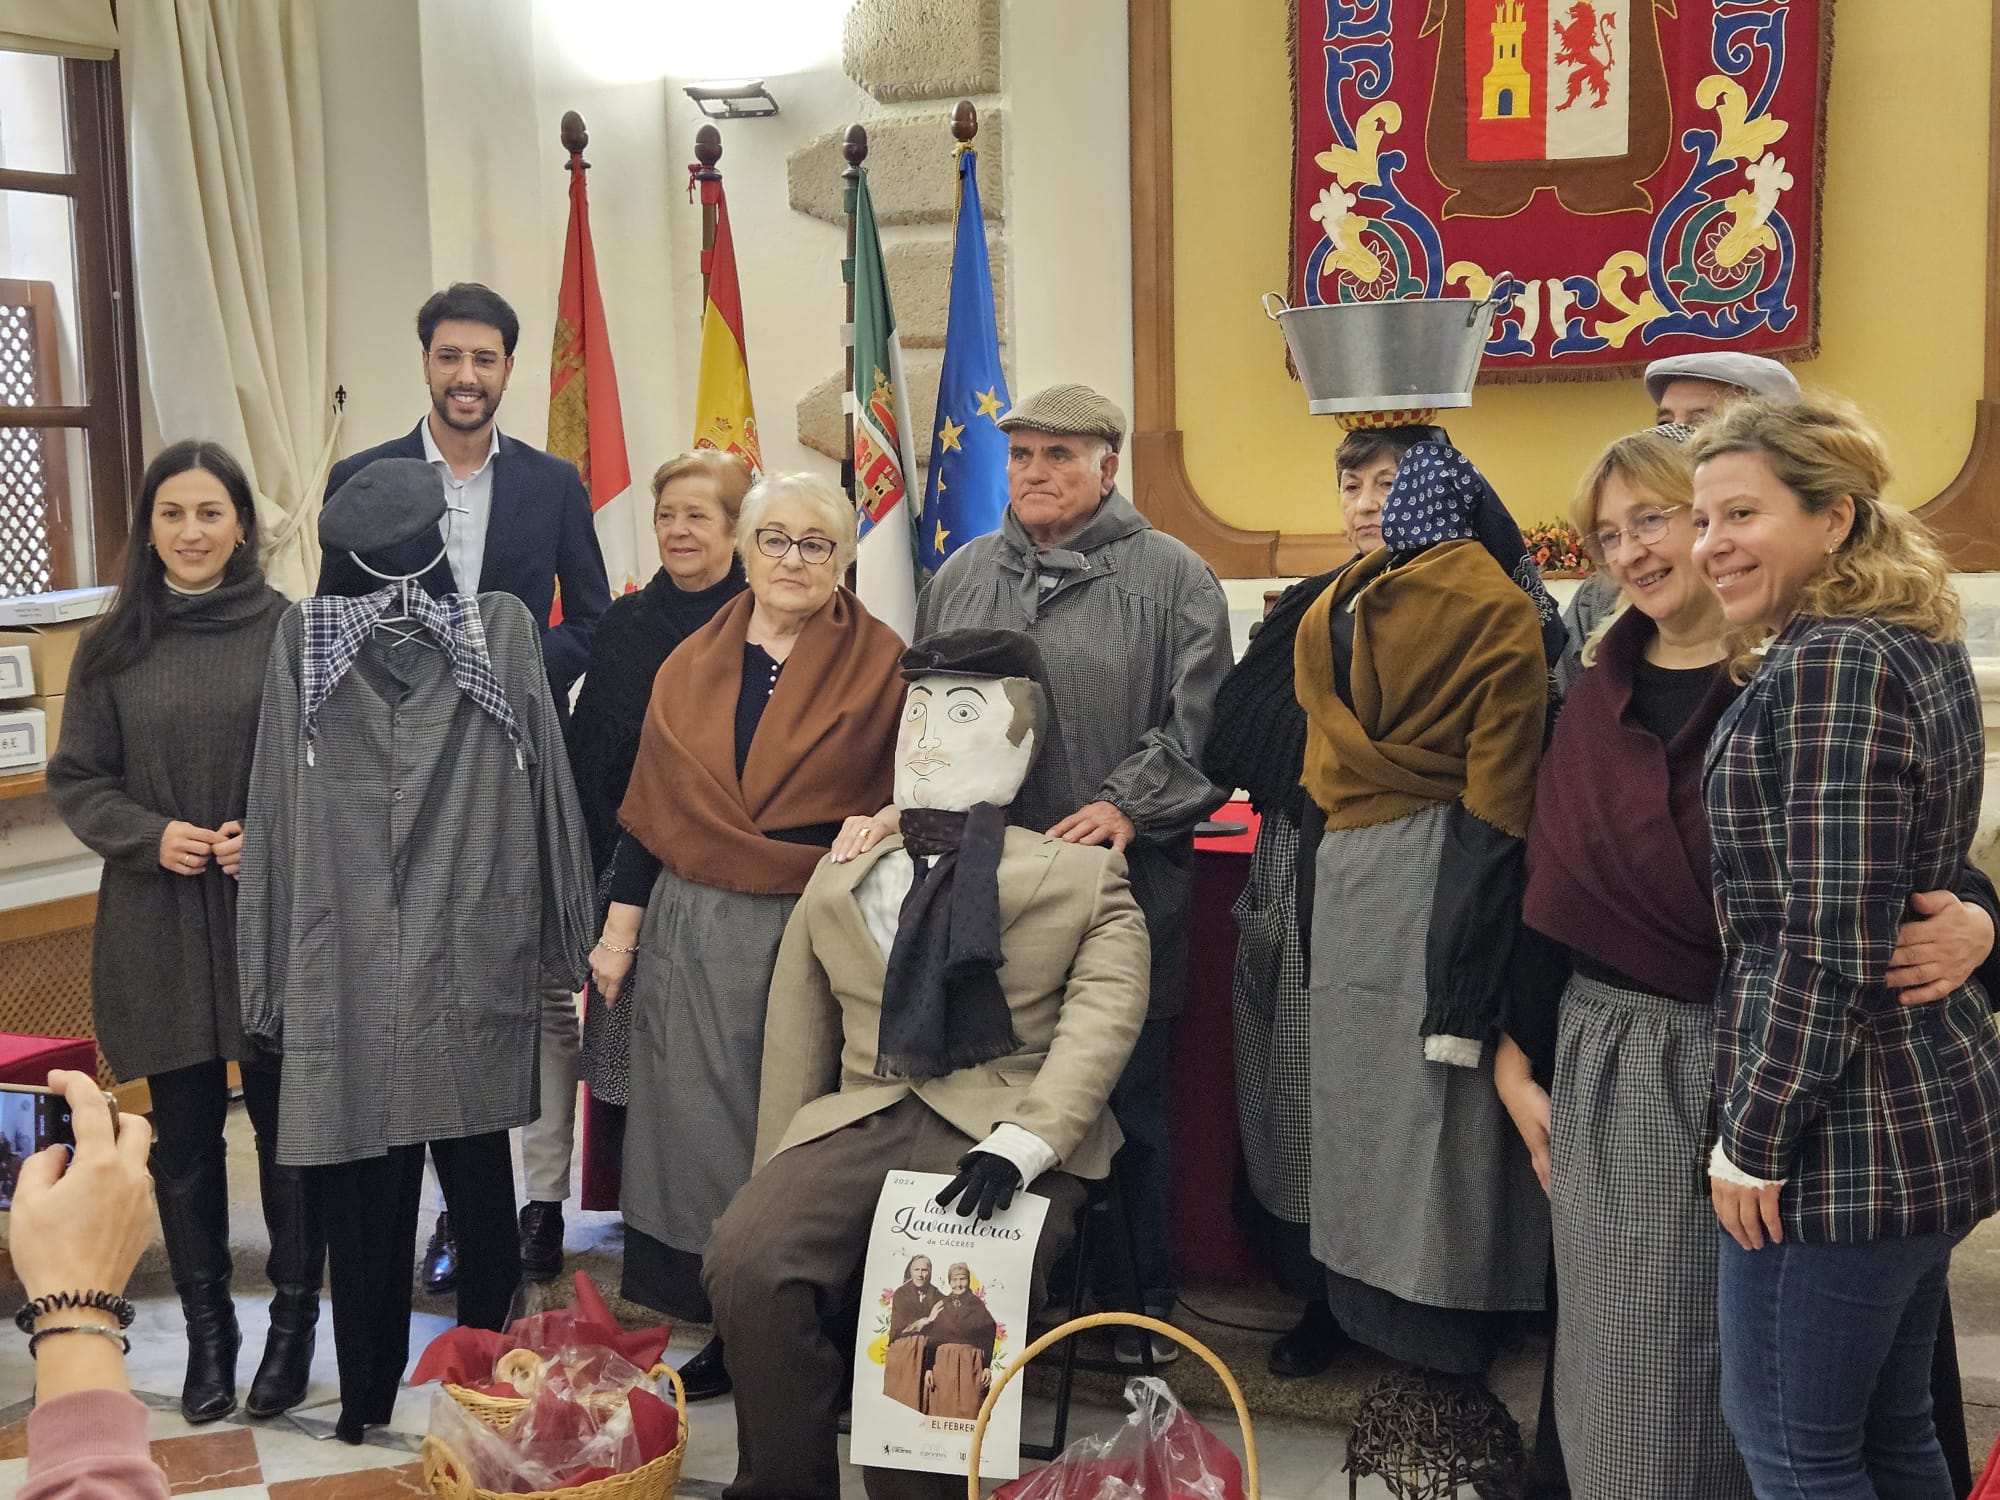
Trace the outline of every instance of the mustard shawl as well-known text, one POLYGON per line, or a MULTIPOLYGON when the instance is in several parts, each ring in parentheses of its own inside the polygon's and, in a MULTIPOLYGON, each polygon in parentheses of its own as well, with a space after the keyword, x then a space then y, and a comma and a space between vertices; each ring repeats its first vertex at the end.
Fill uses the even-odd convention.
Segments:
POLYGON ((1476 816, 1511 836, 1526 835, 1547 720, 1548 682, 1537 607, 1476 540, 1442 543, 1393 568, 1387 550, 1363 557, 1337 577, 1300 620, 1294 651, 1297 696, 1308 717, 1302 784, 1324 812, 1329 828, 1354 828, 1389 822, 1430 806, 1460 801, 1476 816), (1349 671, 1353 708, 1342 701, 1333 684, 1332 611, 1354 603, 1354 652, 1349 671))

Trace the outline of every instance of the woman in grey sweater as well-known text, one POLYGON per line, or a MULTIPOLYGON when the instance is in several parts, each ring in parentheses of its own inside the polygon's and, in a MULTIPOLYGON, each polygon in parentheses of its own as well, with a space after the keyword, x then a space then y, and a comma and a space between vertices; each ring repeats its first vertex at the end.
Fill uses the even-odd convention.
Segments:
POLYGON ((246 1044, 240 1026, 235 942, 236 876, 266 658, 286 602, 262 578, 253 495, 240 465, 217 444, 186 440, 161 451, 143 475, 123 577, 112 609, 84 639, 72 674, 60 742, 47 772, 48 789, 70 830, 104 859, 93 951, 93 1007, 98 1044, 120 1078, 149 1080, 155 1140, 151 1165, 169 1261, 187 1321, 189 1354, 181 1411, 191 1423, 213 1420, 236 1410, 235 1367, 240 1342, 231 1295, 224 1135, 227 1064, 238 1061, 257 1144, 261 1197, 272 1244, 268 1267, 274 1290, 269 1339, 246 1404, 251 1415, 269 1416, 298 1404, 307 1392, 324 1252, 323 1236, 298 1171, 275 1163, 279 1069, 246 1044))

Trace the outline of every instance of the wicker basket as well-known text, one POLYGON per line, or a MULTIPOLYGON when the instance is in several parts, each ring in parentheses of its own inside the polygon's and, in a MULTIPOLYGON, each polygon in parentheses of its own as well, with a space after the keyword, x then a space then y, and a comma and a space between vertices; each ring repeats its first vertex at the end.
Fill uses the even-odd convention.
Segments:
POLYGON ((1201 1358, 1217 1375, 1233 1405, 1244 1443, 1244 1474, 1247 1500, 1259 1500, 1258 1463, 1255 1440, 1248 1409, 1237 1381, 1218 1356, 1191 1335, 1161 1320, 1133 1313, 1109 1312, 1084 1316, 1061 1325, 1033 1341, 1013 1363, 994 1380, 982 1404, 971 1437, 968 1459, 968 1500, 981 1500, 979 1469, 981 1450, 988 1423, 1003 1389, 1025 1367, 1059 1340, 1090 1329, 1101 1327, 1135 1327, 1166 1336, 1201 1358))
MULTIPOLYGON (((467 1465, 446 1442, 432 1436, 424 1437, 421 1451, 424 1476, 432 1494, 443 1500, 568 1500, 666 1500, 674 1494, 689 1439, 686 1392, 678 1373, 664 1365, 655 1368, 655 1378, 663 1373, 671 1386, 679 1419, 678 1441, 672 1451, 632 1471, 557 1491, 495 1493, 472 1485, 467 1465)), ((503 1430, 530 1403, 524 1400, 508 1403, 515 1408, 499 1418, 475 1405, 474 1400, 496 1406, 500 1399, 483 1397, 447 1386, 457 1400, 488 1426, 503 1430)))

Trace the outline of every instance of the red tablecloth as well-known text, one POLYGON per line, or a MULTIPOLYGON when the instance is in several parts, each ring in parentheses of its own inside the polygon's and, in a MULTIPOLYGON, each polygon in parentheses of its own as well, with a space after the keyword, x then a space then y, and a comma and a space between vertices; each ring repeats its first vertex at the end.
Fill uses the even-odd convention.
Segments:
POLYGON ((67 1069, 95 1075, 97 1067, 96 1046, 91 1038, 62 1038, 0 1033, 0 1083, 46 1086, 48 1072, 53 1069, 67 1069))
POLYGON ((1178 1273, 1187 1280, 1213 1283, 1252 1281, 1263 1275, 1257 1257, 1231 1212, 1241 1147, 1237 1120, 1233 1041, 1232 984, 1238 930, 1230 913, 1246 881, 1260 819, 1245 801, 1230 801, 1213 816, 1216 822, 1245 824, 1244 833, 1197 839, 1189 914, 1190 946, 1184 1007, 1174 1041, 1172 1146, 1175 1189, 1173 1209, 1175 1262, 1178 1273))

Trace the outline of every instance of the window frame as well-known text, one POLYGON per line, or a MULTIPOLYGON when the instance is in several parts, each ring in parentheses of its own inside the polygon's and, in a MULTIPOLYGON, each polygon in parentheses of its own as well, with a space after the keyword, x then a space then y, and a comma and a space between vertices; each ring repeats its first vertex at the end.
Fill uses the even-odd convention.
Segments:
MULTIPOLYGON (((0 405, 0 426, 83 431, 87 461, 94 582, 115 583, 131 528, 131 497, 137 488, 141 454, 133 258, 121 89, 116 62, 63 58, 63 92, 70 170, 57 173, 0 167, 0 190, 64 197, 72 201, 79 347, 85 402, 81 405, 0 405)), ((59 518, 66 533, 72 524, 68 515, 59 518)))

